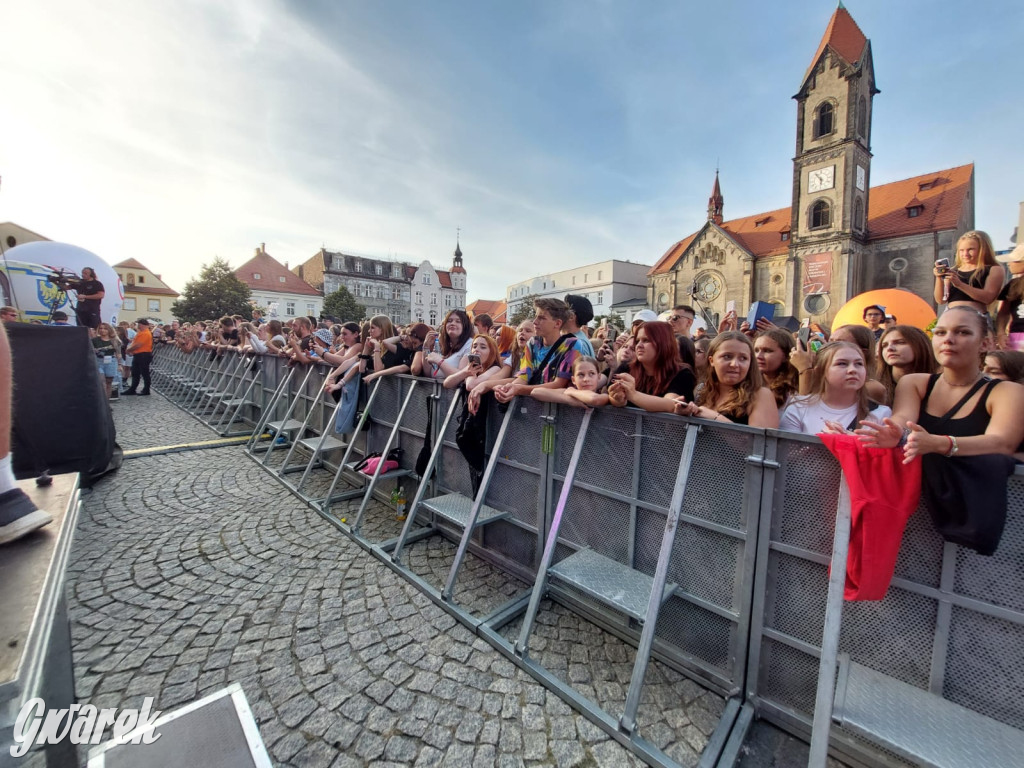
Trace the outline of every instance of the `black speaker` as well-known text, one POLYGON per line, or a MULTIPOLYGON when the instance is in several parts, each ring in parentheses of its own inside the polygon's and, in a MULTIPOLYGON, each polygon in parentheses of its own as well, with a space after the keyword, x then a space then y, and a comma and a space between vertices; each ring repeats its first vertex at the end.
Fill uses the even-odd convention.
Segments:
POLYGON ((48 326, 18 323, 6 324, 12 354, 13 374, 12 423, 12 467, 18 479, 35 477, 45 470, 52 474, 80 472, 83 485, 89 485, 100 476, 120 465, 120 451, 116 446, 114 425, 104 381, 99 374, 93 348, 86 328, 74 326, 48 326))

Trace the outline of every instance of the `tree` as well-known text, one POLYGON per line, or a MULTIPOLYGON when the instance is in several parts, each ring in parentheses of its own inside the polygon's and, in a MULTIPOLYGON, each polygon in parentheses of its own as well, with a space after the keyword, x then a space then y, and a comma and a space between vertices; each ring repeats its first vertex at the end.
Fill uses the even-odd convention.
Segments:
POLYGON ((211 263, 202 267, 199 277, 188 282, 181 298, 172 304, 171 311, 174 316, 185 323, 219 318, 225 315, 240 314, 247 317, 251 314, 250 291, 248 286, 236 277, 226 261, 216 256, 211 263))
POLYGON ((516 309, 509 317, 508 324, 514 327, 526 320, 531 320, 534 316, 534 302, 537 297, 533 294, 529 294, 522 299, 517 305, 516 309))
POLYGON ((365 317, 366 311, 364 306, 358 303, 356 299, 345 286, 340 286, 337 290, 327 296, 324 301, 322 315, 336 317, 342 322, 361 322, 365 317))

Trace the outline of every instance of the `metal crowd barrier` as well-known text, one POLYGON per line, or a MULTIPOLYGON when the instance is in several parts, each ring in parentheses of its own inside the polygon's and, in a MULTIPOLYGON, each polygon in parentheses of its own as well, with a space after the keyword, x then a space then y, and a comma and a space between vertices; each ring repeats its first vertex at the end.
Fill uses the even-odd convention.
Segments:
MULTIPOLYGON (((489 445, 495 445, 479 497, 473 500, 468 470, 454 439, 459 404, 437 382, 398 375, 383 378, 365 417, 365 451, 382 451, 390 442, 403 448, 400 478, 414 507, 403 522, 362 520, 372 531, 339 527, 416 583, 465 623, 649 763, 677 765, 645 737, 643 707, 657 706, 642 697, 643 671, 650 657, 668 665, 729 701, 699 765, 727 767, 736 763, 752 717, 763 718, 804 739, 811 737, 840 481, 840 467, 817 438, 610 408, 593 412, 517 398, 504 412, 489 411, 489 445), (508 633, 546 596, 638 648, 629 699, 618 712, 604 711, 529 656, 529 629, 508 633), (528 588, 488 614, 474 615, 459 604, 458 566, 468 552, 526 583, 528 588), (433 582, 408 568, 405 554, 413 543, 438 534, 460 545, 446 582, 433 582), (639 602, 609 599, 600 582, 610 574, 646 585, 639 602), (412 472, 426 440, 435 448, 425 484, 412 472), (568 575, 557 568, 580 552, 598 567, 568 575), (687 438, 696 429, 692 463, 682 461, 687 438), (676 526, 672 493, 682 487, 676 526), (557 519, 557 539, 550 543, 549 532, 557 519)), ((891 588, 883 601, 845 603, 836 651, 841 664, 837 697, 828 742, 832 755, 864 766, 961 765, 955 757, 926 764, 915 749, 915 712, 889 719, 886 739, 856 718, 857 684, 880 686, 880 695, 921 693, 916 702, 938 706, 949 720, 1015 738, 1024 732, 1024 475, 1019 467, 1009 486, 1010 512, 1002 544, 994 557, 982 557, 941 540, 923 507, 909 520, 891 588)), ((260 365, 262 416, 254 420, 254 447, 267 423, 310 414, 327 369, 279 387, 286 377, 278 359, 267 358, 260 365)), ((212 377, 202 362, 178 361, 193 383, 187 386, 161 369, 160 385, 193 402, 195 382, 212 377)), ((393 486, 362 486, 361 519, 371 494, 386 501, 393 486)), ((339 516, 328 499, 306 501, 337 525, 339 516)), ((281 423, 275 434, 293 448, 287 427, 281 423)), ((307 421, 315 432, 329 427, 315 415, 307 421)))

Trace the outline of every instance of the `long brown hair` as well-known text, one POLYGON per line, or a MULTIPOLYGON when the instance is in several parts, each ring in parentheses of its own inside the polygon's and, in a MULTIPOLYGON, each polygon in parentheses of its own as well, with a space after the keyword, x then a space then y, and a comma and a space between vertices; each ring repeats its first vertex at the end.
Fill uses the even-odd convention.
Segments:
POLYGON ((763 385, 763 379, 757 366, 752 341, 743 333, 736 330, 720 333, 712 340, 708 352, 708 365, 702 378, 703 387, 696 404, 709 407, 728 417, 739 417, 748 414, 756 394, 763 385), (737 341, 743 343, 748 349, 750 363, 745 379, 727 392, 723 392, 723 387, 715 372, 713 359, 719 348, 727 341, 737 341))
POLYGON ((866 366, 870 376, 874 372, 876 367, 875 354, 875 339, 872 331, 863 325, 855 324, 848 324, 832 330, 832 339, 840 331, 848 331, 864 354, 866 366))
MULTIPOLYGON (((834 341, 826 344, 818 350, 815 357, 813 382, 811 391, 808 395, 808 402, 816 403, 821 401, 824 395, 827 383, 827 372, 836 354, 843 348, 858 351, 864 359, 864 351, 859 345, 845 341, 834 341)), ((865 376, 865 383, 858 392, 857 411, 856 421, 865 419, 870 410, 870 401, 867 394, 867 376, 865 376)))
POLYGON ((515 329, 508 325, 503 325, 498 329, 497 338, 497 342, 500 356, 512 353, 516 344, 517 334, 515 329))
POLYGON ((656 351, 656 358, 652 367, 653 373, 649 374, 642 363, 635 358, 629 367, 629 371, 635 381, 636 390, 645 394, 660 396, 664 394, 669 384, 682 367, 682 361, 677 343, 670 324, 666 322, 656 321, 649 321, 642 324, 637 332, 643 331, 649 344, 653 344, 656 351))
POLYGON ((468 315, 464 310, 458 309, 453 309, 446 314, 438 332, 441 354, 446 358, 458 352, 474 334, 475 329, 468 315), (453 315, 457 316, 460 320, 462 325, 462 331, 458 340, 453 343, 449 338, 446 327, 449 320, 453 315))
POLYGON ((924 332, 913 326, 900 324, 890 327, 884 331, 879 340, 879 351, 876 367, 876 379, 885 386, 890 404, 894 402, 894 395, 897 382, 893 373, 893 367, 885 361, 883 352, 886 339, 892 332, 898 332, 909 346, 913 354, 913 362, 904 373, 926 373, 930 374, 936 372, 938 365, 933 353, 931 340, 924 332))
POLYGON ((783 353, 783 360, 777 372, 772 378, 762 375, 764 382, 775 398, 777 407, 781 410, 791 395, 797 392, 799 387, 799 374, 790 361, 789 355, 795 346, 793 336, 779 328, 774 328, 757 333, 755 339, 768 338, 775 342, 783 353))

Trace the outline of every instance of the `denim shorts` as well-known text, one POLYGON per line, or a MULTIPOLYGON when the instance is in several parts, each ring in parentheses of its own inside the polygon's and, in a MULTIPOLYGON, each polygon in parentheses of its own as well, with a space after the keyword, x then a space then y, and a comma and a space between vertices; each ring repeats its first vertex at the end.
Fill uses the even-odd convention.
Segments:
POLYGON ((103 357, 97 357, 97 362, 99 371, 104 378, 114 378, 117 371, 117 359, 112 356, 107 356, 103 357))

